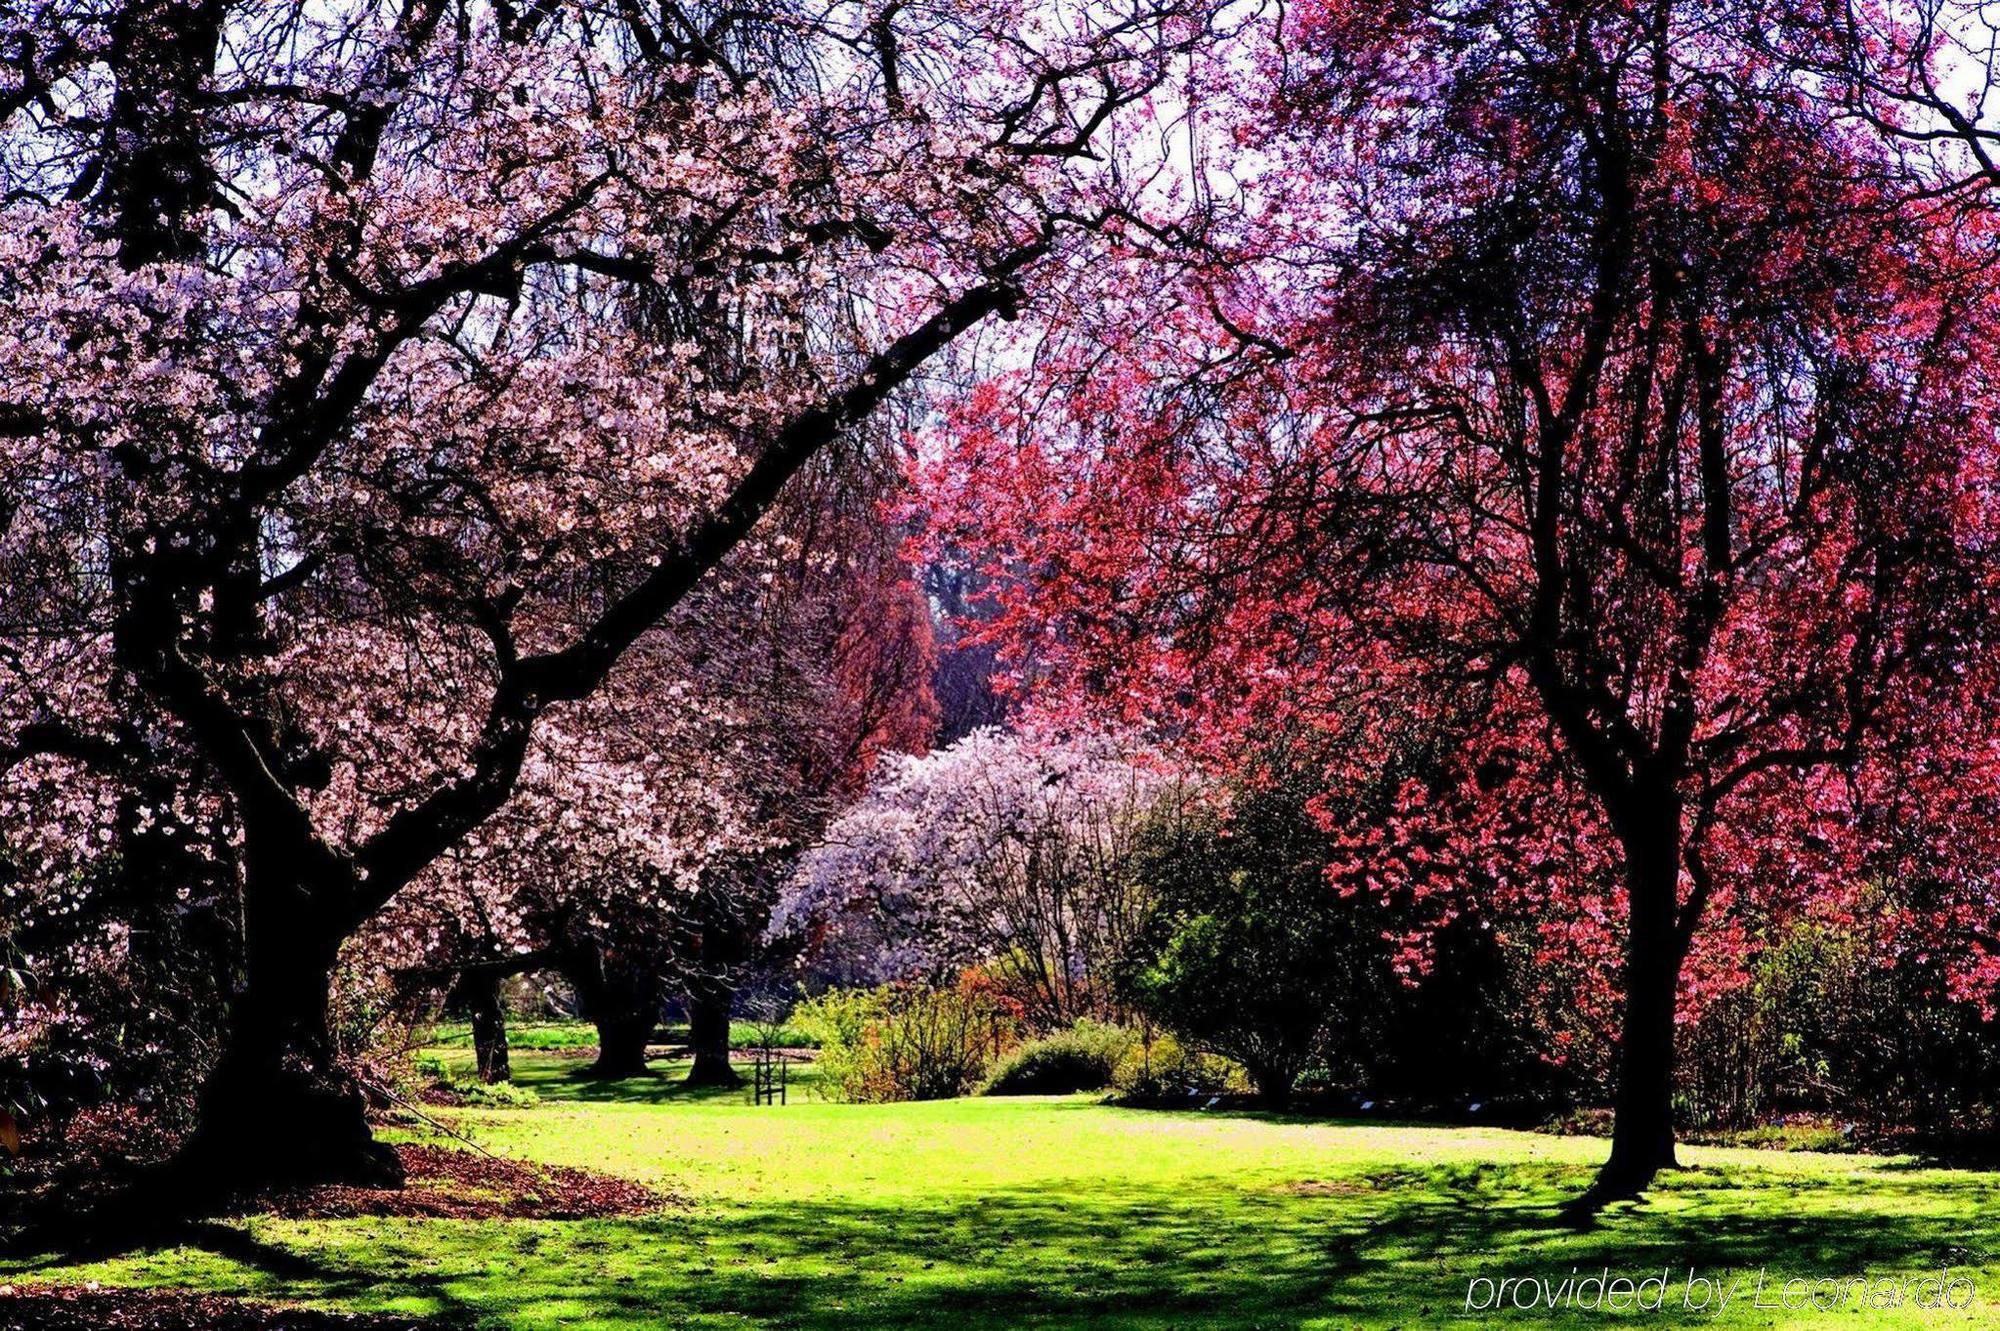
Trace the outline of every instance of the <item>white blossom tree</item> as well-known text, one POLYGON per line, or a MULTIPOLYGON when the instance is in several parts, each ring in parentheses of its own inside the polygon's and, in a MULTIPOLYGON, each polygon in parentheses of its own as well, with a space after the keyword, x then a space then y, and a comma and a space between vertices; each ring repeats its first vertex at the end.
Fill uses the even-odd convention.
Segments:
POLYGON ((830 825, 822 842, 804 857, 773 919, 773 931, 802 939, 821 968, 851 984, 916 978, 936 980, 972 963, 997 962, 1027 996, 1036 1019, 1049 1025, 1106 1012, 1108 973, 1143 911, 1144 901, 1126 868, 1142 821, 1164 802, 1189 796, 1190 786, 1162 755, 1127 738, 1103 735, 1071 737, 983 728, 941 751, 887 759, 865 798, 830 825))

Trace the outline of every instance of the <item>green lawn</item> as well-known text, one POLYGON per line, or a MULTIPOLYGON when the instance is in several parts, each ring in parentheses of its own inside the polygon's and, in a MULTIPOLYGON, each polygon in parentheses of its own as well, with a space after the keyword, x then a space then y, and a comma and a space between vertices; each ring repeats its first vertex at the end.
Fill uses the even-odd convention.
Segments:
MULTIPOLYGON (((508 1040, 512 1051, 572 1050, 594 1048, 597 1038, 596 1029, 588 1022, 568 1021, 525 1022, 508 1022, 508 1040)), ((434 1044, 444 1048, 470 1048, 471 1028, 468 1022, 446 1022, 438 1025, 430 1036, 434 1044)), ((746 1050, 761 1044, 764 1034, 764 1029, 751 1021, 731 1021, 730 1042, 733 1049, 746 1050)), ((789 1026, 780 1026, 775 1033, 778 1045, 786 1047, 808 1046, 817 1043, 804 1032, 789 1026)), ((671 1025, 660 1028, 659 1037, 667 1043, 685 1043, 689 1037, 686 1025, 671 1025)))
POLYGON ((655 1217, 596 1222, 254 1221, 205 1227, 189 1245, 78 1267, 0 1267, 0 1276, 189 1286, 366 1310, 457 1314, 497 1328, 636 1328, 1407 1327, 1458 1325, 1993 1326, 2000 1318, 2000 1175, 1929 1170, 1871 1157, 1702 1150, 1643 1207, 1616 1209, 1587 1234, 1555 1227, 1550 1208, 1586 1183, 1603 1143, 1519 1133, 1121 1110, 1082 1099, 976 1100, 885 1107, 847 1106, 796 1096, 788 1106, 753 1108, 740 1093, 684 1092, 671 1077, 609 1084, 572 1081, 574 1063, 528 1052, 516 1067, 544 1098, 534 1109, 461 1111, 453 1121, 492 1151, 622 1173, 674 1193, 680 1204, 655 1217), (1754 1308, 1748 1282, 1726 1314, 1464 1313, 1469 1279, 1674 1270, 1671 1308, 1690 1262, 1705 1276, 1743 1277, 1768 1268, 1767 1303, 1787 1276, 1913 1275, 1946 1264, 1969 1273, 1979 1290, 1972 1310, 1823 1314, 1754 1308))

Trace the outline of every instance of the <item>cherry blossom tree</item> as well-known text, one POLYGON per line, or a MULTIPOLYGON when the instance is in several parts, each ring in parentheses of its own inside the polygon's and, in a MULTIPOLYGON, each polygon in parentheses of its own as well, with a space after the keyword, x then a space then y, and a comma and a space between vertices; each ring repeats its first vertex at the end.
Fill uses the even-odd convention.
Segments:
POLYGON ((1805 6, 1761 35, 1767 55, 1897 148, 1911 190, 1973 209, 1991 209, 1991 189, 2000 182, 2000 115, 1995 115, 1993 70, 2000 59, 2000 16, 1979 0, 1824 0, 1805 6))
POLYGON ((1463 736, 1442 777, 1417 782, 1328 866, 1336 886, 1429 900, 1441 921, 1482 908, 1582 921, 1623 998, 1611 1157, 1580 1209, 1638 1192, 1675 1159, 1671 1092, 1675 1018, 1754 943, 1758 921, 1911 869, 1952 887, 1927 926, 1955 938, 1968 993, 1991 985, 1994 912, 1985 857, 1996 800, 1991 677, 1996 514, 1991 223, 1913 196, 1899 153, 1769 53, 1772 24, 1806 19, 1815 7, 1527 0, 1375 6, 1328 1, 1298 6, 1234 117, 1253 205, 1234 260, 1173 282, 1132 277, 1088 337, 1045 346, 1035 371, 995 378, 943 433, 930 479, 939 547, 976 551, 1001 586, 1001 638, 1079 710, 1167 721, 1221 762, 1276 720, 1324 727, 1354 770, 1328 773, 1334 790, 1381 761, 1413 723, 1463 736))
POLYGON ((790 479, 988 315, 1011 315, 1109 219, 1131 212, 1116 137, 1212 29, 1207 6, 1127 0, 1101 5, 496 4, 110 0, 36 6, 0 43, 0 582, 0 790, 12 871, 51 893, 115 849, 221 883, 240 900, 242 973, 182 1179, 392 1173, 332 1055, 326 1021, 328 978, 343 942, 487 827, 545 767, 562 828, 663 856, 684 843, 651 836, 675 778, 628 753, 588 790, 570 779, 598 744, 592 699, 639 696, 657 628, 754 529, 790 479), (596 796, 618 815, 610 829, 582 814, 596 796))
POLYGON ((779 876, 839 803, 860 788, 881 751, 925 751, 934 733, 930 616, 897 552, 898 531, 884 520, 884 500, 902 481, 887 430, 871 430, 867 456, 814 463, 777 505, 760 540, 742 547, 670 618, 671 637, 646 654, 631 697, 602 692, 577 713, 591 736, 580 757, 525 774, 510 805, 434 869, 435 889, 402 894, 357 941, 366 969, 399 977, 471 1014, 481 1070, 497 1074, 507 1059, 499 987, 506 978, 533 971, 560 971, 598 1029, 600 1075, 639 1076, 663 1000, 679 992, 687 1004, 695 1084, 730 1084, 729 1025, 737 976, 753 961, 779 876), (627 782, 637 798, 662 797, 661 815, 639 826, 615 787, 627 782), (662 694, 685 700, 683 709, 658 709, 662 694))
POLYGON ((796 935, 845 983, 880 983, 910 978, 943 982, 970 965, 991 963, 1020 988, 1038 1022, 1052 1026, 1110 1011, 1109 971, 1144 912, 1142 896, 1127 870, 1144 816, 1184 791, 1159 754, 1109 735, 1072 736, 982 729, 940 751, 889 759, 866 797, 830 825, 822 842, 804 857, 772 920, 775 933, 796 935))

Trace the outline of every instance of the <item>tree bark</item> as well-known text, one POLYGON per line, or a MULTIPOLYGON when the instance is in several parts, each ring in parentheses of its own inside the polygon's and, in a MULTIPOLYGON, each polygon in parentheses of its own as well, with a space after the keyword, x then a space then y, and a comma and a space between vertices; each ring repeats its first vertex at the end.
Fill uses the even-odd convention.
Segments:
POLYGON ((628 1078, 647 1074, 646 1049, 656 1026, 655 1011, 649 1006, 640 1011, 626 1010, 596 1013, 592 1019, 598 1032, 599 1048, 598 1057, 588 1070, 590 1075, 603 1078, 628 1078))
POLYGON ((646 1074, 645 1051, 657 1025, 660 1007, 660 985, 657 975, 644 961, 587 937, 570 940, 563 945, 561 970, 577 992, 585 1015, 597 1029, 599 1053, 586 1075, 604 1078, 628 1078, 646 1074))
POLYGON ((254 1184, 336 1181, 399 1187, 404 1174, 394 1149, 372 1139, 360 1084, 337 1061, 327 1013, 332 974, 342 934, 297 898, 273 906, 266 891, 263 906, 246 912, 246 983, 231 1006, 229 1034, 223 1054, 202 1092, 198 1127, 169 1170, 176 1184, 197 1193, 221 1194, 254 1184))
POLYGON ((213 191, 212 176, 201 137, 200 101, 204 79, 214 70, 227 6, 210 0, 182 3, 142 0, 114 10, 109 56, 117 76, 105 167, 105 192, 117 213, 121 261, 128 270, 155 262, 192 259, 201 253, 204 235, 196 220, 213 191))
POLYGON ((1630 913, 1625 960, 1625 1001, 1621 1022, 1611 1153, 1591 1188, 1571 1208, 1590 1213, 1607 1203, 1639 1196, 1662 1169, 1678 1168, 1673 1107, 1675 1012, 1679 975, 1685 948, 1678 918, 1679 812, 1677 806, 1670 821, 1624 838, 1630 913))
POLYGON ((471 1021, 473 1046, 480 1080, 488 1084, 511 1081, 510 1054, 500 990, 503 976, 497 969, 475 967, 463 972, 454 988, 453 1003, 466 1011, 471 1021))
POLYGON ((690 1039, 694 1062, 685 1083, 692 1086, 737 1087, 743 1083, 730 1064, 730 1021, 733 1004, 733 989, 723 981, 709 981, 697 985, 688 996, 690 1039))
POLYGON ((1252 1080, 1256 1087, 1259 1104, 1264 1109, 1280 1113, 1290 1107, 1294 1092, 1294 1077, 1267 1069, 1260 1075, 1253 1075, 1252 1080))

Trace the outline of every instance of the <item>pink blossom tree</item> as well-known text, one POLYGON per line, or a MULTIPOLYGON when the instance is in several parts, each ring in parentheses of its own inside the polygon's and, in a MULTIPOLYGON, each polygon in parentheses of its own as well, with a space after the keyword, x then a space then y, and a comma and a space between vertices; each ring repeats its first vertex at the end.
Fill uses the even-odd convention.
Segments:
POLYGON ((881 504, 900 477, 887 439, 875 438, 866 457, 811 467, 768 517, 766 533, 737 550, 670 618, 671 633, 645 645, 630 694, 608 688, 548 728, 544 762, 530 765, 508 806, 434 867, 435 888, 401 894, 360 939, 366 968, 452 990, 475 1017, 475 1046, 489 1072, 505 1060, 498 982, 526 971, 561 971, 599 1030, 598 1072, 617 1077, 640 1075, 662 1001, 674 992, 686 999, 696 1083, 729 1084, 728 1034, 733 989, 771 905, 773 879, 860 784, 883 750, 925 750, 933 733, 929 610, 915 594, 881 504), (663 695, 684 705, 661 709, 663 695))
POLYGON ((1130 213, 1113 137, 1208 30, 1205 6, 1133 0, 1101 6, 580 4, 261 4, 222 0, 117 0, 41 7, 0 46, 0 220, 0 794, 13 872, 50 893, 111 852, 133 866, 199 866, 241 896, 241 977, 182 1179, 392 1173, 331 1053, 327 982, 342 942, 479 834, 544 769, 559 828, 591 846, 646 844, 673 780, 641 753, 627 773, 586 789, 561 763, 596 746, 590 700, 643 695, 646 644, 711 570, 751 535, 788 481, 990 314, 1012 315, 1107 217, 1130 213))

